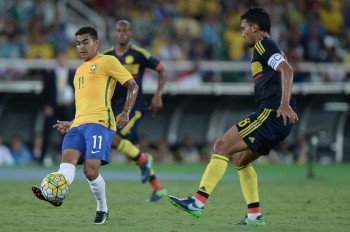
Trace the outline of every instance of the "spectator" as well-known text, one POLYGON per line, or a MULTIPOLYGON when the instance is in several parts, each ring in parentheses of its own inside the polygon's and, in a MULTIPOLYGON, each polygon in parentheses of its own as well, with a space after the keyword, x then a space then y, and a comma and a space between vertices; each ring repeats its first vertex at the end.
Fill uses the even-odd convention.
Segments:
POLYGON ((0 166, 11 166, 15 164, 15 161, 12 155, 10 150, 9 149, 4 143, 3 137, 0 133, 0 166))
POLYGON ((184 58, 181 48, 177 42, 177 40, 174 35, 166 34, 165 32, 164 36, 165 36, 163 45, 160 48, 158 54, 160 60, 171 61, 175 61, 180 60, 184 58))
POLYGON ((54 49, 52 45, 46 41, 47 35, 47 31, 41 29, 41 30, 33 32, 32 37, 32 41, 30 41, 27 52, 26 57, 28 58, 35 59, 33 58, 42 59, 50 59, 54 58, 54 49))
POLYGON ((287 142, 283 141, 279 146, 277 150, 278 158, 279 162, 283 164, 293 164, 294 162, 294 156, 290 149, 290 147, 287 142))
POLYGON ((200 162, 200 153, 198 149, 196 147, 194 143, 193 138, 189 135, 185 135, 183 138, 182 143, 179 148, 177 152, 179 157, 180 157, 182 163, 195 163, 200 162))
MULTIPOLYGON (((73 84, 74 72, 68 68, 67 63, 68 61, 65 53, 58 53, 56 57, 57 62, 57 66, 54 70, 50 70, 43 78, 44 85, 43 92, 43 105, 44 123, 42 133, 43 141, 40 153, 35 155, 39 159, 40 163, 43 163, 48 152, 49 148, 52 143, 51 132, 53 131, 52 127, 58 119, 63 120, 68 120, 74 117, 74 112, 74 97, 73 84)), ((38 135, 37 139, 40 139, 40 135, 38 135)))
POLYGON ((155 156, 154 155, 155 161, 155 162, 160 163, 172 163, 174 162, 174 158, 170 149, 169 148, 167 141, 163 139, 162 139, 158 141, 156 146, 157 148, 157 152, 155 156))
POLYGON ((25 144, 22 138, 18 135, 14 135, 11 140, 10 145, 10 147, 11 153, 17 165, 18 164, 23 165, 31 163, 32 159, 32 155, 30 151, 26 145, 25 144))
POLYGON ((301 37, 301 42, 303 46, 304 54, 304 58, 306 61, 315 62, 320 62, 325 60, 326 58, 324 39, 326 34, 324 28, 321 23, 320 24, 317 14, 312 14, 311 17, 310 21, 306 24, 304 26, 301 37))

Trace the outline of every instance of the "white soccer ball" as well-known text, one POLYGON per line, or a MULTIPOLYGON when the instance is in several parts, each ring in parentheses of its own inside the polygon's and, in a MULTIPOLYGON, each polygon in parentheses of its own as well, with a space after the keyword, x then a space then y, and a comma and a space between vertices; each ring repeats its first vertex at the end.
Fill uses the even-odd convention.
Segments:
POLYGON ((42 193, 47 200, 53 202, 59 201, 57 202, 59 202, 66 198, 70 190, 70 186, 68 182, 64 176, 60 173, 55 172, 49 174, 42 180, 41 185, 41 189, 42 193))

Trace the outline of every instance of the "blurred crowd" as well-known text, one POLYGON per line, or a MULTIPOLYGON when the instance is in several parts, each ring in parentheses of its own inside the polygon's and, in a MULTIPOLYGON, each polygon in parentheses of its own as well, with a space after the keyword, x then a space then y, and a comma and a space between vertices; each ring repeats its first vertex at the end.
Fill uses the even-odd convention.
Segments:
MULTIPOLYGON (((196 144, 190 135, 185 135, 178 144, 169 144, 166 139, 161 138, 154 144, 150 143, 147 135, 143 134, 140 139, 139 147, 142 152, 152 155, 155 163, 170 164, 183 164, 208 163, 213 152, 213 145, 215 141, 208 142, 207 144, 196 144)), ((50 166, 55 163, 60 162, 61 155, 58 147, 53 149, 56 145, 52 141, 50 142, 51 148, 44 148, 42 151, 46 152, 42 158, 37 153, 37 149, 42 149, 37 143, 38 141, 36 136, 33 147, 26 145, 20 135, 14 135, 9 142, 5 142, 2 135, 0 133, 0 166, 29 165, 29 164, 38 163, 45 166, 50 166)), ((310 155, 310 146, 305 139, 301 139, 295 144, 290 144, 287 142, 283 142, 277 147, 271 150, 269 156, 263 156, 255 163, 266 164, 284 164, 288 165, 293 164, 306 164, 311 160, 310 155)), ((111 163, 131 163, 132 161, 122 154, 113 149, 111 151, 111 163)), ((317 161, 323 164, 327 164, 332 161, 323 162, 321 157, 312 157, 312 162, 317 161)))
MULTIPOLYGON (((141 151, 152 155, 155 163, 182 163, 187 164, 204 163, 204 164, 208 163, 213 152, 213 147, 215 140, 211 141, 206 144, 199 145, 194 143, 194 138, 187 134, 183 136, 183 137, 179 143, 175 145, 171 145, 164 139, 160 139, 154 144, 150 143, 146 135, 142 135, 140 142, 140 149, 141 151)), ((312 161, 318 161, 323 164, 321 158, 323 157, 310 157, 310 145, 306 139, 302 138, 294 144, 291 144, 286 141, 282 142, 279 146, 271 150, 270 155, 261 157, 255 162, 261 164, 284 164, 288 165, 293 164, 306 164, 312 159, 312 161)), ((113 162, 122 163, 131 162, 125 156, 114 151, 111 152, 115 154, 112 157, 113 162)))
MULTIPOLYGON (((319 62, 350 63, 350 0, 249 0, 245 1, 235 0, 152 0, 80 0, 85 4, 102 16, 105 20, 107 27, 107 33, 101 47, 106 48, 113 45, 115 21, 119 19, 127 19, 132 22, 134 42, 147 49, 160 59, 164 61, 192 60, 241 61, 250 61, 250 52, 244 45, 244 41, 241 36, 239 16, 248 8, 255 6, 263 6, 271 15, 272 22, 271 37, 279 44, 291 63, 300 62, 319 62)), ((0 0, 0 58, 35 58, 50 59, 54 58, 56 53, 63 52, 67 53, 68 58, 74 59, 78 58, 74 46, 74 37, 68 29, 67 13, 57 1, 47 0, 0 0)), ((334 68, 315 77, 304 73, 297 73, 294 81, 313 81, 312 77, 322 81, 339 82, 348 80, 349 73, 339 68, 334 68)), ((219 77, 213 73, 208 72, 201 74, 202 81, 242 81, 242 73, 220 73, 219 77)), ((25 73, 21 70, 0 70, 1 79, 33 78, 30 73, 25 73)))
MULTIPOLYGON (((350 0, 246 0, 128 0, 79 0, 104 17, 107 27, 107 33, 104 37, 101 50, 114 45, 114 27, 117 20, 126 19, 131 21, 133 29, 133 42, 147 49, 155 56, 164 61, 250 61, 250 52, 244 44, 240 28, 240 15, 252 6, 262 6, 270 13, 272 21, 271 36, 281 47, 291 64, 299 62, 350 64, 350 0)), ((75 47, 74 36, 64 7, 55 0, 0 0, 0 59, 21 58, 57 59, 58 64, 63 59, 78 59, 75 47)), ((4 144, 0 135, 0 165, 9 165, 29 163, 36 159, 43 159, 48 148, 43 146, 45 137, 48 140, 53 118, 57 118, 58 107, 72 106, 70 87, 67 83, 68 73, 66 65, 67 61, 63 61, 64 65, 57 65, 57 70, 27 70, 23 67, 0 67, 0 80, 20 80, 37 79, 45 81, 53 72, 57 74, 65 73, 59 86, 61 96, 66 96, 64 100, 57 98, 54 103, 43 103, 44 113, 42 127, 36 135, 32 149, 28 149, 19 136, 15 136, 4 144)), ((200 146, 193 144, 193 138, 187 136, 175 147, 169 145, 166 140, 160 140, 155 144, 149 144, 146 135, 140 143, 142 151, 153 154, 156 162, 169 163, 179 162, 186 163, 207 162, 211 154, 212 142, 200 146)), ((283 144, 271 154, 266 162, 302 163, 306 162, 307 145, 302 141, 294 146, 283 144)), ((340 82, 349 81, 350 74, 341 66, 329 67, 326 72, 315 75, 295 71, 295 82, 323 81, 328 82, 340 82)), ((206 72, 199 75, 201 82, 223 81, 228 82, 243 81, 244 74, 236 72, 206 72)), ((185 70, 169 78, 171 82, 193 73, 197 70, 185 70)), ((121 156, 115 155, 114 160, 130 162, 121 156)), ((43 97, 48 100, 55 97, 43 97)))

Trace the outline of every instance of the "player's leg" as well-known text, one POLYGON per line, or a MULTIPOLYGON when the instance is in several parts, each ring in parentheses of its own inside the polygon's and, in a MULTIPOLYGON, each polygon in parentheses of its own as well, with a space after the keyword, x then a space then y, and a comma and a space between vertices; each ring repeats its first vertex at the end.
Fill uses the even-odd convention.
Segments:
POLYGON ((138 132, 138 126, 142 119, 143 115, 141 111, 132 111, 130 114, 130 119, 127 125, 123 129, 118 129, 116 135, 113 140, 112 146, 116 148, 120 152, 127 156, 140 168, 141 174, 141 182, 144 183, 148 181, 150 177, 151 173, 152 157, 144 153, 140 152, 139 148, 134 144, 138 144, 139 135, 138 132))
POLYGON ((148 181, 146 180, 149 180, 151 173, 152 157, 147 155, 147 154, 141 152, 138 147, 135 146, 130 140, 123 138, 118 134, 117 133, 114 137, 112 146, 117 148, 117 151, 127 156, 140 168, 141 174, 141 182, 144 183, 148 181))
POLYGON ((84 163, 84 173, 90 186, 90 188, 96 200, 97 204, 96 210, 96 214, 93 224, 103 224, 107 219, 109 214, 109 210, 107 204, 105 182, 99 171, 101 165, 108 164, 110 161, 110 149, 111 145, 115 132, 110 130, 103 126, 98 124, 88 124, 84 125, 85 129, 86 151, 84 163))
POLYGON ((104 224, 107 219, 109 214, 109 210, 107 206, 107 204, 105 182, 99 171, 100 166, 102 161, 93 159, 87 159, 84 163, 84 173, 86 177, 89 184, 91 190, 95 198, 97 203, 96 212, 95 218, 93 223, 96 224, 104 224))
POLYGON ((265 225, 265 221, 261 214, 259 197, 258 192, 258 182, 256 173, 251 163, 262 155, 268 155, 271 148, 275 146, 289 134, 292 127, 291 125, 284 126, 282 118, 277 118, 276 112, 270 109, 262 108, 249 116, 238 123, 237 126, 240 135, 250 149, 233 155, 233 158, 239 175, 242 192, 248 207, 248 212, 245 218, 234 224, 239 225, 265 225))
MULTIPOLYGON (((69 184, 72 184, 74 180, 76 168, 75 167, 79 161, 83 153, 85 153, 85 141, 83 137, 80 133, 77 128, 73 128, 65 135, 62 146, 62 157, 60 167, 57 172, 64 175, 69 184)), ((46 199, 42 193, 41 188, 37 186, 33 186, 32 191, 37 198, 48 202, 54 206, 58 207, 62 205, 62 201, 57 201, 53 202, 46 199)))
POLYGON ((115 138, 114 136, 112 147, 115 147, 120 152, 124 154, 134 161, 135 165, 139 167, 141 174, 141 183, 149 182, 153 190, 151 195, 147 202, 155 202, 167 195, 167 191, 156 176, 154 170, 152 166, 153 161, 153 157, 151 155, 141 152, 139 148, 134 144, 137 144, 139 138, 138 127, 142 119, 142 112, 138 111, 131 112, 131 118, 127 126, 117 131, 115 138))
POLYGON ((138 147, 133 144, 130 140, 122 138, 116 134, 113 140, 113 146, 118 145, 117 148, 118 151, 126 155, 138 166, 141 173, 141 182, 144 183, 148 181, 152 187, 153 190, 151 195, 147 202, 155 202, 162 198, 162 197, 167 195, 167 191, 156 176, 154 170, 152 166, 153 158, 151 155, 141 152, 138 147))
POLYGON ((237 225, 266 225, 260 209, 260 204, 258 190, 258 182, 257 175, 252 165, 253 161, 260 157, 260 155, 251 151, 251 150, 247 149, 247 150, 234 154, 233 159, 238 173, 240 178, 240 183, 243 195, 247 204, 248 210, 246 217, 242 220, 234 224, 237 225))
POLYGON ((196 218, 200 217, 204 209, 204 206, 207 200, 226 171, 229 159, 228 158, 231 154, 247 149, 247 145, 239 136, 237 127, 233 126, 215 143, 214 148, 214 152, 208 165, 207 166, 200 183, 198 191, 191 197, 184 199, 180 199, 173 196, 168 197, 169 202, 179 208, 188 212, 191 216, 196 218))

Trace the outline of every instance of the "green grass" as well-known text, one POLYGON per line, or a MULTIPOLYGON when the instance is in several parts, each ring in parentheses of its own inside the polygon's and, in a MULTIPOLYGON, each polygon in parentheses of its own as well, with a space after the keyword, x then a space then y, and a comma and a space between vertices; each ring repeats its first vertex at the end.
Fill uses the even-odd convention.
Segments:
MULTIPOLYGON (((181 232, 210 231, 325 231, 350 231, 350 165, 315 166, 315 179, 306 179, 307 169, 303 166, 261 165, 256 167, 259 179, 259 187, 262 210, 267 224, 265 227, 234 227, 232 223, 243 218, 246 212, 246 206, 240 188, 236 173, 232 167, 227 170, 226 177, 218 185, 206 205, 205 211, 200 219, 192 219, 185 213, 175 208, 164 199, 154 204, 148 204, 144 203, 151 191, 148 184, 143 185, 136 181, 106 180, 108 203, 110 211, 110 217, 105 225, 92 225, 96 204, 86 181, 78 180, 72 184, 70 194, 61 207, 54 208, 46 202, 35 199, 30 190, 35 181, 0 181, 0 230, 5 232, 14 231, 72 231, 76 232, 103 231, 181 232)), ((181 197, 187 197, 196 191, 199 181, 174 181, 166 180, 162 182, 167 187, 169 194, 181 197)), ((158 165, 157 170, 160 176, 173 173, 175 175, 184 173, 200 177, 206 165, 158 165)), ((103 168, 103 173, 112 172, 116 170, 125 172, 137 171, 130 165, 111 165, 103 168)), ((82 172, 80 167, 77 172, 82 172)), ((29 167, 33 169, 38 167, 29 167)))

